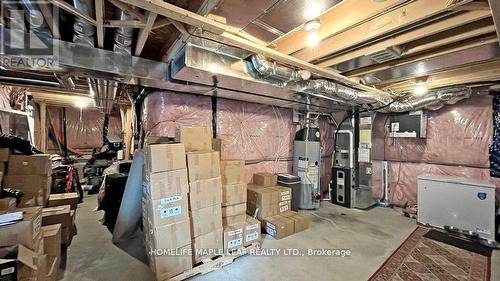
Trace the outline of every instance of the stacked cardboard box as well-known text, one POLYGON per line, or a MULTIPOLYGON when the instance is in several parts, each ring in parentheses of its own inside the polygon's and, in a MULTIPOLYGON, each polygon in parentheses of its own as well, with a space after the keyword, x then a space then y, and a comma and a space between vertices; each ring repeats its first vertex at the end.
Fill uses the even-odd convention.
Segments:
POLYGON ((310 220, 305 216, 293 211, 289 211, 282 214, 266 218, 263 221, 263 227, 267 234, 271 235, 276 239, 280 239, 301 231, 306 230, 309 226, 310 220))
POLYGON ((43 226, 42 229, 43 240, 44 250, 44 254, 47 255, 46 270, 46 281, 52 281, 57 280, 61 258, 61 224, 55 224, 53 225, 43 226))
POLYGON ((3 178, 6 171, 7 164, 9 157, 10 153, 10 149, 8 148, 0 148, 0 185, 2 184, 3 178))
POLYGON ((203 260, 220 254, 222 247, 222 211, 221 207, 222 199, 222 184, 220 168, 220 153, 212 150, 212 130, 208 127, 181 127, 176 130, 176 141, 183 143, 186 147, 189 184, 189 203, 191 223, 192 255, 193 263, 198 263, 203 260))
POLYGON ((246 223, 244 231, 244 246, 248 246, 252 244, 252 243, 256 243, 261 241, 261 223, 259 220, 252 218, 254 217, 247 216, 246 221, 246 223))
POLYGON ((250 215, 254 215, 257 211, 257 217, 262 220, 262 219, 283 213, 290 210, 291 206, 291 189, 286 187, 277 186, 277 177, 275 174, 265 173, 256 173, 253 177, 253 185, 248 185, 248 198, 247 211, 250 215))
POLYGON ((73 236, 74 221, 71 215, 71 205, 63 205, 59 206, 43 208, 42 213, 42 226, 48 226, 52 225, 57 224, 61 225, 61 244, 69 246, 71 243, 73 236))
POLYGON ((49 196, 48 203, 48 207, 62 206, 66 205, 70 205, 71 210, 76 210, 79 202, 79 197, 78 193, 74 192, 70 193, 52 194, 49 196))
POLYGON ((23 191, 23 195, 19 204, 20 207, 35 206, 46 206, 50 193, 52 167, 49 154, 38 154, 28 156, 24 155, 10 155, 8 158, 8 172, 3 178, 3 186, 10 187, 23 191))
POLYGON ((188 189, 189 191, 184 145, 177 143, 149 144, 145 150, 145 156, 143 204, 143 223, 145 238, 145 243, 151 269, 155 273, 157 280, 165 280, 192 268, 191 256, 184 251, 191 248, 190 234, 191 230, 190 219, 188 215, 188 189), (158 255, 166 252, 181 252, 181 255, 158 255))

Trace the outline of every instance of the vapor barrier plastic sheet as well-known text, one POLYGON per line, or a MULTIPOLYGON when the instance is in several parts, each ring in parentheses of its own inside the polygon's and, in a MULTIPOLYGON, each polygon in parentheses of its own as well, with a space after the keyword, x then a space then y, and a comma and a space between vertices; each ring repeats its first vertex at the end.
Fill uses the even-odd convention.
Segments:
MULTIPOLYGON (((483 94, 475 94, 472 98, 450 106, 446 106, 437 111, 428 111, 427 139, 407 138, 390 138, 384 128, 387 124, 387 115, 380 114, 375 118, 373 144, 373 158, 377 160, 385 159, 390 161, 389 166, 389 179, 390 199, 391 203, 401 205, 411 200, 416 200, 417 188, 417 176, 423 173, 456 176, 495 181, 499 187, 500 181, 489 176, 488 149, 492 134, 492 120, 491 97, 483 94)), ((380 198, 382 194, 382 171, 381 161, 374 161, 373 193, 375 198, 380 198)))
MULTIPOLYGON (((66 108, 66 126, 67 130, 68 146, 75 149, 80 149, 99 148, 103 145, 102 141, 104 118, 104 113, 101 112, 95 109, 86 109, 82 111, 82 115, 80 120, 80 110, 75 108, 66 108)), ((47 110, 48 115, 47 120, 51 122, 55 128, 56 132, 60 137, 60 141, 62 141, 63 132, 62 123, 62 108, 56 107, 48 107, 47 110)), ((108 136, 109 135, 121 136, 121 124, 120 117, 116 116, 110 116, 108 136)), ((53 142, 49 142, 49 149, 58 149, 57 145, 53 142)))
POLYGON ((3 108, 10 109, 10 94, 12 90, 12 86, 0 85, 0 108, 3 108))

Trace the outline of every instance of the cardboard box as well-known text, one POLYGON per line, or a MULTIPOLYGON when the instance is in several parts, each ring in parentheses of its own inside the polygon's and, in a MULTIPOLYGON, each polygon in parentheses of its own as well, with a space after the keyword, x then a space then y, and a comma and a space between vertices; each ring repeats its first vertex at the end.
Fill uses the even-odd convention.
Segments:
POLYGON ((183 168, 185 169, 181 169, 164 172, 152 173, 145 173, 143 188, 144 188, 143 193, 147 198, 154 199, 159 199, 169 197, 173 195, 187 195, 189 191, 188 178, 187 173, 187 169, 183 168))
POLYGON ((258 208, 257 218, 262 219, 273 216, 277 215, 279 213, 278 209, 278 205, 276 203, 272 204, 264 205, 257 205, 253 202, 247 202, 247 213, 253 216, 256 212, 258 208))
POLYGON ((144 144, 146 145, 157 144, 161 144, 172 143, 172 139, 167 136, 157 136, 149 135, 145 137, 144 144))
POLYGON ((27 248, 22 245, 19 245, 18 250, 18 254, 17 258, 18 262, 18 274, 17 276, 18 280, 46 280, 47 274, 47 255, 43 255, 43 248, 36 251, 33 251, 27 248))
POLYGON ((209 207, 196 210, 190 211, 190 216, 192 225, 191 230, 193 238, 209 233, 222 228, 222 222, 221 205, 215 205, 209 207))
MULTIPOLYGON (((50 194, 51 180, 51 175, 15 175, 8 173, 10 174, 4 175, 3 182, 3 186, 18 189, 24 193, 25 201, 35 197, 41 196, 44 202, 37 202, 38 205, 44 206, 48 199, 50 194)), ((23 198, 20 199, 23 200, 23 198)))
POLYGON ((187 153, 187 158, 188 174, 189 182, 194 182, 200 180, 215 178, 220 177, 220 165, 219 152, 212 151, 210 152, 191 152, 187 153))
POLYGON ((265 205, 277 204, 279 201, 279 191, 272 189, 269 188, 252 185, 248 185, 247 190, 247 201, 253 203, 258 206, 265 205))
POLYGON ((10 149, 8 148, 0 148, 0 162, 8 162, 10 153, 10 149))
POLYGON ((209 127, 192 127, 182 126, 176 129, 175 140, 184 144, 186 152, 207 151, 212 151, 212 129, 209 127))
POLYGON ((291 201, 283 201, 278 203, 278 213, 284 213, 288 211, 291 211, 291 201))
POLYGON ((151 225, 148 225, 144 227, 145 236, 146 235, 152 249, 175 249, 183 247, 191 244, 191 240, 190 231, 191 224, 189 219, 182 221, 165 226, 155 227, 151 225))
POLYGON ((222 207, 222 217, 226 217, 239 215, 247 213, 246 212, 246 203, 242 203, 240 204, 222 207))
POLYGON ((161 199, 151 199, 143 198, 143 209, 147 211, 149 223, 154 227, 165 226, 174 223, 180 222, 188 219, 188 200, 186 195, 173 195, 175 196, 168 197, 161 199))
POLYGON ((238 204, 247 202, 247 184, 243 183, 238 183, 236 184, 223 185, 222 188, 222 206, 226 206, 238 204))
POLYGON ((44 193, 43 190, 39 190, 37 195, 24 194, 21 198, 18 205, 19 208, 34 207, 38 206, 42 207, 47 205, 48 200, 49 199, 44 197, 44 193))
POLYGON ((219 138, 214 138, 216 139, 212 139, 212 150, 215 151, 219 152, 219 156, 221 154, 222 148, 222 140, 219 138))
POLYGON ((279 198, 278 201, 288 201, 292 200, 292 195, 291 188, 280 186, 275 186, 271 187, 268 187, 275 190, 279 192, 278 197, 279 198))
POLYGON ((41 175, 50 176, 52 172, 52 165, 49 154, 37 154, 33 155, 10 155, 8 159, 8 175, 41 175))
POLYGON ((204 208, 215 205, 220 205, 222 202, 222 189, 221 178, 219 177, 211 179, 204 180, 200 180, 193 182, 189 183, 190 188, 189 197, 189 206, 190 210, 195 210, 204 208))
POLYGON ((228 184, 232 184, 245 183, 245 162, 242 160, 226 160, 220 162, 221 168, 221 172, 222 180, 223 184, 227 185, 228 184))
POLYGON ((290 211, 282 214, 282 216, 286 217, 294 221, 294 232, 296 233, 304 230, 308 228, 309 228, 310 220, 309 218, 294 211, 290 211))
POLYGON ((0 198, 0 210, 12 210, 16 208, 16 199, 11 197, 7 197, 5 198, 0 198))
POLYGON ((223 231, 222 228, 220 228, 205 234, 196 237, 192 240, 193 256, 192 254, 193 260, 193 264, 198 263, 205 259, 222 254, 223 250, 223 239, 222 235, 223 231))
POLYGON ((42 225, 45 226, 57 224, 61 224, 61 243, 65 245, 69 244, 71 240, 73 224, 73 219, 71 216, 71 209, 70 205, 59 206, 53 207, 43 208, 42 213, 42 225))
POLYGON ((231 216, 225 217, 223 217, 222 220, 223 225, 227 225, 239 223, 243 223, 245 220, 246 214, 240 214, 238 215, 231 216))
POLYGON ((187 246, 177 249, 173 254, 169 255, 161 255, 153 256, 148 250, 147 252, 149 256, 151 270, 153 271, 157 280, 167 280, 183 272, 192 268, 192 257, 188 254, 192 251, 191 249, 191 245, 187 245, 187 246))
POLYGON ((61 228, 61 224, 54 224, 56 225, 43 226, 42 229, 44 252, 47 256, 47 268, 46 273, 47 277, 46 280, 57 280, 58 270, 60 265, 61 259, 61 240, 62 236, 61 228))
POLYGON ((46 266, 47 264, 46 271, 46 275, 44 280, 47 281, 56 281, 58 278, 59 268, 61 260, 60 258, 52 257, 47 255, 47 261, 46 266))
POLYGON ((277 184, 277 176, 276 174, 268 173, 255 173, 253 176, 253 183, 256 185, 265 187, 276 186, 277 184))
POLYGON ((145 153, 145 171, 152 173, 162 172, 186 168, 185 153, 185 149, 184 144, 176 143, 168 143, 166 144, 153 144, 146 146, 145 153))
POLYGON ((54 207, 59 206, 70 205, 71 210, 75 210, 77 208, 79 201, 79 197, 78 193, 74 192, 70 193, 50 194, 48 202, 48 207, 54 207))
MULTIPOLYGON (((16 244, 21 244, 32 250, 37 250, 40 242, 42 222, 42 207, 32 207, 28 208, 21 208, 14 211, 18 211, 23 212, 23 220, 11 224, 0 226, 0 247, 18 245, 16 244)), ((0 214, 4 214, 8 212, 0 212, 0 214)))
POLYGON ((277 216, 270 217, 263 220, 264 230, 265 228, 266 233, 272 236, 276 239, 281 239, 290 235, 294 234, 294 221, 286 217, 279 215, 275 215, 277 216))
POLYGON ((237 223, 235 224, 225 225, 223 229, 223 241, 224 245, 223 246, 224 252, 226 252, 237 249, 241 248, 244 244, 244 232, 246 225, 246 223, 237 223))
POLYGON ((253 243, 262 241, 261 240, 261 223, 259 220, 252 218, 254 217, 247 216, 244 231, 244 246, 248 246, 252 244, 253 243))

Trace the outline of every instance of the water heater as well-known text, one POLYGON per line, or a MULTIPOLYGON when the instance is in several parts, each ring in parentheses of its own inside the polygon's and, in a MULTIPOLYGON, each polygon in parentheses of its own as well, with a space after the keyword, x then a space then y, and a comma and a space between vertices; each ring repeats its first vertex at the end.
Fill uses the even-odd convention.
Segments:
POLYGON ((321 163, 321 157, 320 134, 319 128, 306 127, 300 130, 296 133, 294 143, 294 163, 293 165, 294 175, 301 177, 300 197, 299 208, 302 209, 317 209, 320 205, 320 185, 321 163))

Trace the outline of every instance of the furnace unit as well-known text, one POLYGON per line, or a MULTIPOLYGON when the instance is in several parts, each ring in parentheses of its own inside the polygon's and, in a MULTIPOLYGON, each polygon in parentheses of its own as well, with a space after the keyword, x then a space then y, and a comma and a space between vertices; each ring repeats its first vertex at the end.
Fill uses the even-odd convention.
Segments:
POLYGON ((321 158, 320 135, 319 128, 306 127, 300 130, 296 133, 294 143, 294 175, 301 177, 300 197, 299 208, 302 209, 317 209, 320 205, 320 182, 321 158))

